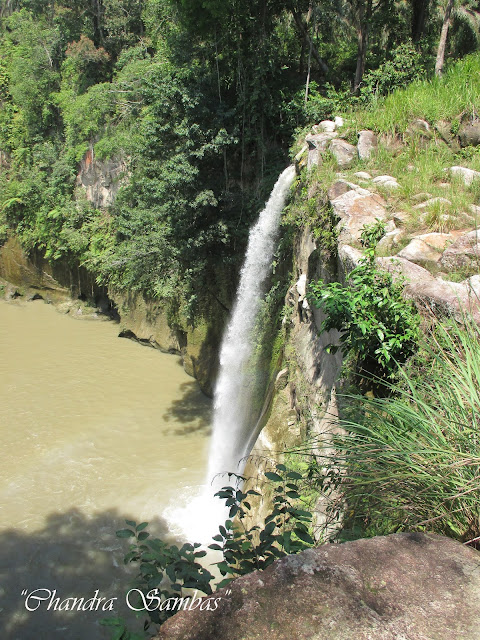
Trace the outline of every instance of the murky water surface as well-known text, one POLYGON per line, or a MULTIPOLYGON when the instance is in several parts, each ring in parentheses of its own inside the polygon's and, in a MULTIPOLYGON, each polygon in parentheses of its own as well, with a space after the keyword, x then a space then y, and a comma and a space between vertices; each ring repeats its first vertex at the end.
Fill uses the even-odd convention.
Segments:
POLYGON ((113 534, 128 519, 150 522, 153 533, 172 538, 161 513, 201 485, 205 472, 210 420, 210 402, 200 391, 196 383, 183 372, 179 359, 117 337, 119 326, 109 322, 74 320, 40 301, 28 303, 0 303, 0 632, 0 637, 23 640, 48 638, 89 639, 108 637, 98 623, 107 614, 101 611, 55 611, 46 599, 33 613, 26 610, 21 592, 42 588, 57 592, 55 597, 92 597, 98 588, 100 597, 115 598, 115 613, 124 614, 124 591, 134 568, 124 569, 122 559, 127 546, 113 534))

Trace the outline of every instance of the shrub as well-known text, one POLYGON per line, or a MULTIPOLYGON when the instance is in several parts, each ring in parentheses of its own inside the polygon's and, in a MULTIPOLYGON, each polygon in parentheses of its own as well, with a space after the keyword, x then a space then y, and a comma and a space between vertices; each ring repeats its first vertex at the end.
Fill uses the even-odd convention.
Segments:
MULTIPOLYGON (((330 489, 335 488, 343 497, 345 520, 344 536, 353 531, 356 537, 363 536, 383 535, 402 530, 423 530, 443 534, 478 547, 480 542, 480 389, 480 329, 472 320, 465 318, 463 324, 440 325, 426 337, 421 354, 414 363, 401 370, 400 384, 387 386, 387 397, 379 398, 352 396, 345 398, 354 409, 351 416, 342 418, 340 425, 345 431, 344 435, 332 436, 336 453, 331 458, 325 450, 326 466, 331 472, 330 489)), ((333 446, 330 439, 326 446, 333 446)))
POLYGON ((356 384, 373 384, 372 378, 377 379, 376 383, 394 378, 398 365, 404 362, 415 350, 418 338, 419 319, 412 302, 403 298, 403 283, 395 281, 391 274, 378 268, 375 263, 375 247, 383 232, 383 223, 379 222, 363 229, 362 242, 366 248, 365 253, 358 265, 347 277, 347 287, 338 282, 326 284, 321 280, 310 285, 308 299, 314 306, 323 310, 326 315, 321 327, 321 332, 333 329, 341 330, 340 345, 330 345, 329 350, 334 351, 340 346, 346 355, 349 351, 353 359, 353 371, 356 384))
MULTIPOLYGON (((257 569, 264 569, 276 559, 292 553, 297 553, 315 543, 309 532, 312 516, 310 512, 299 507, 301 474, 287 469, 283 464, 276 464, 276 471, 269 471, 264 474, 274 490, 271 508, 262 527, 254 526, 250 527, 246 524, 251 508, 250 497, 262 495, 253 489, 242 491, 239 487, 225 486, 215 495, 224 500, 229 510, 229 519, 219 527, 219 534, 213 537, 214 542, 208 548, 222 551, 223 559, 216 564, 224 578, 215 588, 220 588, 239 575, 243 575, 257 569)), ((129 550, 124 559, 125 564, 134 563, 140 567, 133 586, 145 595, 143 600, 148 602, 151 590, 155 601, 161 601, 162 607, 147 612, 149 617, 144 626, 147 631, 152 623, 160 624, 176 613, 176 609, 167 605, 166 600, 182 597, 185 589, 194 589, 208 595, 213 592, 214 576, 197 561, 206 555, 199 543, 183 545, 180 549, 175 545, 170 545, 159 539, 152 539, 146 530, 148 523, 137 524, 133 521, 126 521, 128 528, 117 531, 117 537, 133 540, 129 550)), ((137 640, 138 636, 130 632, 121 618, 104 619, 103 624, 112 628, 115 640, 137 640)), ((237 479, 238 484, 243 484, 246 479, 235 474, 229 474, 237 479)), ((139 593, 139 611, 142 599, 139 593)))
POLYGON ((420 79, 424 73, 423 63, 421 54, 411 42, 402 44, 392 51, 391 59, 386 61, 377 69, 368 72, 364 75, 360 92, 360 101, 367 104, 374 102, 378 97, 387 95, 397 89, 406 87, 412 82, 420 79))

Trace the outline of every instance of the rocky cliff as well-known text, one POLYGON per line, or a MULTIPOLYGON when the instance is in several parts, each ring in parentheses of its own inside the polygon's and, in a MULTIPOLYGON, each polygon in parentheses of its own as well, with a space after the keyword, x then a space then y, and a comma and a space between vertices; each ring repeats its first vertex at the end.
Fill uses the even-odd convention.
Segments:
POLYGON ((327 545, 278 560, 265 570, 240 577, 227 587, 216 592, 219 607, 214 611, 200 610, 200 602, 194 610, 179 612, 161 627, 157 640, 250 640, 261 638, 268 640, 419 640, 478 640, 480 636, 480 554, 454 541, 438 536, 419 534, 395 534, 390 536, 359 540, 341 545, 327 545))

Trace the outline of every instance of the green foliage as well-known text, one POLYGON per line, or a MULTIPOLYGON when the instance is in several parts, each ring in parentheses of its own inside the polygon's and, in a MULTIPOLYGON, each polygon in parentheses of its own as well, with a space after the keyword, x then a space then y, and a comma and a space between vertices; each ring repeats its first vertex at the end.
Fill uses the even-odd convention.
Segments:
POLYGON ((224 500, 229 510, 229 517, 224 526, 220 526, 218 535, 214 536, 216 543, 209 545, 210 549, 223 551, 223 560, 216 564, 223 576, 229 576, 218 585, 223 586, 236 576, 245 574, 258 569, 264 569, 277 559, 288 554, 297 553, 312 545, 314 541, 309 532, 312 516, 310 512, 299 507, 301 474, 295 471, 289 471, 283 464, 276 464, 276 471, 265 472, 265 476, 273 485, 272 509, 265 519, 263 527, 246 525, 247 517, 251 510, 250 496, 261 496, 256 490, 248 490, 244 492, 240 489, 229 486, 222 489, 216 495, 224 500))
POLYGON ((391 52, 391 58, 380 65, 377 69, 371 70, 364 75, 360 92, 360 101, 367 104, 376 102, 379 97, 387 95, 397 89, 404 88, 414 81, 418 81, 424 73, 422 54, 415 48, 411 42, 407 42, 402 44, 391 52))
MULTIPOLYGON (((322 187, 315 169, 308 172, 303 170, 294 187, 294 192, 291 201, 282 214, 281 225, 288 231, 292 229, 301 229, 308 227, 311 231, 319 247, 323 252, 325 257, 335 257, 337 249, 337 239, 336 224, 332 210, 325 191, 322 187)), ((333 174, 336 164, 328 156, 325 160, 325 166, 321 166, 323 171, 328 171, 327 165, 330 161, 333 174)))
POLYGON ((407 87, 396 91, 365 110, 359 110, 351 114, 352 119, 362 128, 371 128, 377 131, 388 132, 396 131, 400 133, 404 133, 410 122, 416 118, 421 118, 433 124, 441 120, 453 121, 464 111, 475 113, 480 110, 480 55, 472 54, 461 61, 451 65, 441 78, 436 77, 430 80, 419 80, 414 82, 407 87))
MULTIPOLYGON (((229 510, 229 519, 219 527, 219 534, 213 537, 214 542, 208 548, 223 552, 223 558, 217 565, 222 575, 227 577, 215 586, 220 588, 239 575, 243 575, 257 569, 264 569, 276 559, 292 553, 297 553, 315 543, 308 530, 312 520, 312 513, 300 507, 302 474, 289 470, 283 464, 277 464, 275 470, 264 473, 273 492, 272 507, 264 522, 263 527, 246 525, 252 509, 251 500, 261 496, 259 492, 250 489, 245 491, 237 487, 225 486, 215 495, 224 500, 229 510)), ((212 594, 214 576, 197 561, 206 555, 206 551, 200 549, 200 544, 184 544, 180 549, 159 539, 151 539, 146 529, 149 524, 126 521, 127 527, 116 532, 117 537, 133 541, 124 559, 125 564, 132 563, 139 565, 139 571, 133 586, 147 597, 150 592, 161 600, 162 606, 148 612, 149 620, 144 624, 147 630, 152 623, 161 624, 176 612, 175 606, 167 607, 167 600, 183 596, 184 590, 194 589, 208 595, 212 594)), ((117 640, 137 640, 135 635, 130 635, 121 619, 107 619, 102 623, 114 628, 117 640)), ((232 474, 239 484, 243 484, 245 478, 232 474)), ((138 611, 142 609, 142 599, 139 595, 138 611)))
MULTIPOLYGON (((184 589, 196 589, 208 595, 212 593, 211 583, 214 576, 197 561, 206 555, 205 550, 199 550, 200 544, 184 544, 180 549, 175 545, 170 545, 159 539, 149 539, 150 535, 145 529, 149 524, 145 522, 138 524, 133 521, 125 521, 129 527, 116 532, 117 538, 134 539, 124 560, 126 564, 131 562, 139 564, 139 573, 133 586, 146 595, 154 590, 156 595, 163 601, 184 595, 184 589)), ((176 612, 174 608, 163 608, 157 607, 152 611, 148 611, 151 622, 161 624, 176 612)), ((138 610, 142 609, 142 599, 138 595, 138 610)))
POLYGON ((382 398, 351 396, 343 398, 350 405, 350 415, 340 421, 346 434, 334 436, 334 442, 316 442, 316 447, 335 447, 335 455, 325 452, 324 458, 330 480, 330 488, 343 497, 345 519, 343 537, 356 530, 356 536, 383 535, 402 530, 423 530, 443 534, 478 547, 480 532, 480 450, 478 436, 480 424, 480 331, 474 320, 465 316, 461 323, 439 324, 424 337, 418 357, 401 370, 397 385, 388 384, 382 398))
MULTIPOLYGON (((354 372, 358 384, 373 383, 373 377, 380 381, 394 378, 398 365, 404 362, 414 351, 417 345, 419 320, 412 302, 404 299, 402 282, 395 281, 389 272, 377 268, 375 261, 375 246, 383 232, 383 224, 379 222, 364 229, 362 236, 365 252, 357 267, 347 275, 347 287, 337 282, 326 284, 322 281, 310 284, 308 299, 316 307, 321 309, 327 315, 322 324, 321 331, 336 329, 342 332, 340 338, 340 345, 344 353, 351 352, 354 362, 354 372)), ((337 346, 331 345, 329 350, 337 350, 337 346)))

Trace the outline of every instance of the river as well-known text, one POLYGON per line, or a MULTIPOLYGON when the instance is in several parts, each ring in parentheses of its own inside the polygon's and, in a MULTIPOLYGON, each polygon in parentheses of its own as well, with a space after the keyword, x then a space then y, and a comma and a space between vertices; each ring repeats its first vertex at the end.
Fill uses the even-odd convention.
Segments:
POLYGON ((39 301, 18 303, 0 302, 0 426, 1 430, 0 505, 0 638, 16 640, 65 638, 79 640, 109 637, 98 622, 106 613, 47 610, 46 601, 34 612, 27 611, 22 594, 41 588, 56 592, 56 596, 92 597, 98 588, 100 597, 114 598, 115 614, 125 614, 125 589, 135 570, 133 566, 124 567, 122 560, 129 545, 115 537, 115 530, 124 526, 124 520, 149 521, 152 532, 174 542, 174 536, 162 515, 164 510, 185 501, 189 493, 195 493, 204 480, 210 428, 210 402, 183 370, 179 359, 118 337, 118 325, 112 322, 84 321, 61 315, 50 305, 39 301))

